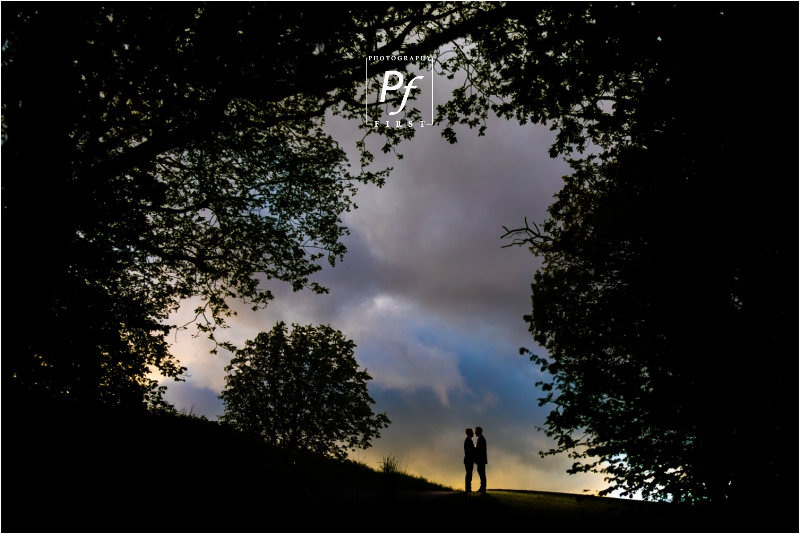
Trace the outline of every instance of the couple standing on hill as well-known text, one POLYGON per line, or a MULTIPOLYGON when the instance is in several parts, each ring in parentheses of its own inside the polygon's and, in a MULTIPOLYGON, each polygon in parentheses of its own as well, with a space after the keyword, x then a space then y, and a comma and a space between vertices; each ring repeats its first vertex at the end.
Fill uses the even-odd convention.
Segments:
POLYGON ((464 463, 466 472, 465 481, 465 490, 467 493, 471 492, 473 465, 477 463, 481 485, 478 491, 481 493, 486 493, 486 480, 485 467, 488 462, 487 457, 486 440, 483 436, 483 431, 481 427, 475 427, 474 435, 478 435, 477 446, 472 443, 473 431, 471 427, 465 430, 467 437, 464 442, 464 463))

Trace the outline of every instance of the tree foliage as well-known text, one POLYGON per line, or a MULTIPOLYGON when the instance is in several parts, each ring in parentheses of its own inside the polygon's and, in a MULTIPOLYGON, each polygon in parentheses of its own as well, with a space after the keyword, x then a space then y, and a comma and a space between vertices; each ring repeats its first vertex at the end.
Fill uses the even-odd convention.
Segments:
POLYGON ((747 499, 754 488, 781 487, 786 479, 787 431, 797 426, 782 413, 796 390, 780 370, 793 329, 782 287, 796 269, 791 205, 780 182, 760 181, 786 175, 790 168, 780 154, 783 143, 767 133, 781 131, 783 120, 778 114, 753 112, 741 103, 792 102, 795 83, 775 51, 791 46, 780 9, 758 10, 733 6, 605 5, 554 7, 550 18, 521 19, 502 30, 517 38, 505 42, 479 35, 476 56, 500 66, 481 82, 484 95, 508 96, 508 104, 493 104, 488 96, 485 105, 508 117, 550 123, 559 131, 551 153, 569 156, 572 170, 542 226, 527 224, 505 234, 544 259, 534 279, 529 331, 549 355, 531 357, 553 380, 540 383, 545 394, 540 403, 555 405, 544 425, 558 446, 542 454, 567 453, 576 460, 569 472, 603 472, 610 485, 605 491, 675 501, 747 499), (754 368, 768 377, 768 393, 742 375, 754 368), (778 367, 769 371, 755 361, 774 358, 778 367), (572 151, 591 152, 579 160, 572 151), (755 451, 753 439, 765 444, 755 451))
MULTIPOLYGON (((382 185, 388 171, 364 171, 373 156, 359 143, 362 169, 351 173, 345 153, 323 129, 326 113, 358 120, 366 135, 371 132, 364 121, 364 58, 369 55, 424 55, 467 33, 487 11, 479 5, 446 6, 332 5, 288 8, 274 4, 76 5, 3 3, 2 122, 4 186, 2 212, 18 233, 13 271, 6 272, 25 292, 15 304, 13 348, 5 360, 4 379, 15 390, 135 405, 160 402, 161 389, 147 374, 152 371, 179 380, 185 370, 170 353, 166 335, 180 326, 168 323, 169 314, 190 297, 200 298, 196 326, 211 336, 232 312, 230 302, 236 298, 258 309, 274 298, 265 282, 273 279, 318 292, 326 290, 310 280, 324 258, 332 265, 347 251, 340 239, 346 232, 339 215, 355 207, 352 198, 359 183, 382 185)), ((386 152, 415 130, 383 129, 386 152)), ((372 68, 407 71, 408 61, 386 60, 372 68)))
POLYGON ((327 326, 295 325, 289 333, 284 322, 280 322, 269 332, 263 332, 239 350, 226 368, 226 386, 220 396, 226 408, 222 420, 245 432, 263 437, 267 443, 293 450, 306 450, 341 459, 346 458, 348 450, 371 447, 370 439, 380 438, 380 429, 388 427, 391 422, 385 414, 373 414, 371 407, 374 402, 367 391, 367 381, 372 379, 366 371, 359 371, 353 350, 356 345, 341 333, 327 326))

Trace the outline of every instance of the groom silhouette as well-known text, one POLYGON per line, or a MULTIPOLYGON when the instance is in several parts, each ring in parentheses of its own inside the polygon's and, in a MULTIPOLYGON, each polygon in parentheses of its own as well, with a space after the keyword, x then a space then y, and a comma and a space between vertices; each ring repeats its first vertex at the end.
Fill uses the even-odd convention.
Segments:
MULTIPOLYGON (((486 439, 483 436, 483 429, 478 426, 475 429, 475 433, 478 437, 477 444, 475 448, 475 453, 474 460, 477 465, 477 469, 481 484, 478 491, 481 493, 486 493, 486 486, 487 486, 485 469, 488 462, 487 457, 486 439)), ((471 477, 471 471, 470 473, 470 479, 471 477)))

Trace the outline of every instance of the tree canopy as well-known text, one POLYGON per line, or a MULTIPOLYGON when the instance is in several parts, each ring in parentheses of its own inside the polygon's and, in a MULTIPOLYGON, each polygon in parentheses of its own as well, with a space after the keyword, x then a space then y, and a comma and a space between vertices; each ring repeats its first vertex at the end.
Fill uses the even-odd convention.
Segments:
MULTIPOLYGON (((318 292, 326 290, 309 279, 325 258, 332 266, 345 252, 340 214, 355 207, 352 199, 358 183, 383 184, 388 171, 349 171, 345 152, 322 129, 326 112, 363 120, 363 59, 370 54, 422 54, 463 35, 475 24, 466 14, 482 14, 480 7, 362 5, 345 8, 332 5, 285 8, 274 4, 74 5, 4 3, 2 124, 5 216, 19 230, 14 269, 5 271, 26 296, 14 302, 14 342, 5 359, 4 380, 17 391, 135 405, 160 402, 162 388, 146 377, 150 370, 179 380, 185 370, 170 353, 165 335, 179 326, 167 322, 170 313, 189 297, 200 297, 196 325, 211 336, 231 313, 230 299, 240 299, 257 309, 274 298, 264 281, 277 280, 318 292)), ((387 151, 414 130, 384 130, 387 151)), ((388 60, 373 67, 405 71, 407 63, 388 60)), ((373 158, 361 142, 361 166, 373 158)))
MULTIPOLYGON (((196 326, 212 336, 231 312, 230 301, 237 298, 255 307, 265 306, 273 297, 265 281, 276 280, 320 292, 325 290, 309 279, 325 257, 331 265, 345 253, 340 213, 352 208, 357 183, 383 184, 388 171, 364 171, 373 158, 362 139, 359 145, 361 170, 350 172, 344 151, 322 130, 326 113, 358 120, 366 135, 376 132, 364 120, 363 59, 371 54, 387 58, 370 66, 374 73, 391 68, 407 74, 410 61, 391 58, 434 55, 437 68, 446 74, 463 67, 461 51, 450 60, 439 59, 436 50, 483 28, 493 27, 515 13, 511 8, 482 3, 453 4, 318 6, 301 10, 272 4, 80 5, 3 3, 2 67, 6 82, 2 98, 3 169, 12 177, 3 184, 3 211, 20 231, 13 268, 6 273, 27 295, 14 303, 14 339, 3 377, 14 390, 134 405, 159 402, 161 389, 147 377, 150 370, 179 380, 185 370, 170 353, 166 335, 181 326, 167 323, 170 313, 189 297, 200 297, 196 326), (42 83, 42 71, 55 83, 42 83)), ((465 117, 473 107, 478 115, 465 120, 475 127, 486 113, 458 91, 456 110, 465 117)), ((414 133, 414 129, 381 129, 386 152, 414 133)), ((379 113, 378 103, 368 105, 368 114, 379 113)), ((455 132, 447 127, 445 137, 455 142, 455 132)))
MULTIPOLYGON (((599 471, 606 474, 610 491, 665 500, 718 502, 748 499, 755 488, 783 487, 788 472, 786 431, 797 426, 784 415, 784 406, 793 402, 795 388, 781 371, 760 366, 758 360, 783 360, 793 334, 784 284, 797 271, 792 202, 783 192, 782 176, 796 174, 781 154, 786 144, 771 134, 783 130, 782 115, 752 111, 742 98, 757 108, 763 103, 793 101, 797 83, 776 52, 790 46, 780 10, 711 6, 638 5, 622 8, 605 4, 586 9, 598 30, 596 38, 565 42, 562 54, 530 52, 530 43, 518 44, 520 59, 501 79, 513 99, 509 114, 539 113, 535 106, 571 106, 554 125, 560 129, 553 152, 570 156, 570 149, 589 149, 588 156, 569 160, 573 169, 543 225, 526 224, 505 234, 544 259, 532 285, 532 313, 525 318, 535 339, 549 354, 530 356, 551 378, 540 383, 546 393, 540 403, 555 405, 545 423, 547 434, 557 439, 557 447, 542 454, 569 453, 576 461, 569 472, 599 471), (759 393, 758 381, 742 378, 751 368, 768 377, 768 392, 759 393)), ((507 44, 492 57, 508 57, 507 44)), ((565 33, 569 32, 569 14, 564 14, 565 33)))
POLYGON ((226 410, 221 420, 245 432, 263 437, 267 443, 292 450, 306 450, 341 459, 346 458, 348 450, 365 449, 371 446, 370 439, 381 437, 379 431, 391 423, 386 414, 373 414, 371 406, 375 402, 368 394, 367 381, 372 379, 366 371, 359 371, 354 355, 355 343, 328 326, 294 325, 289 333, 284 322, 280 322, 269 332, 263 332, 239 350, 226 368, 226 385, 220 396, 226 410))

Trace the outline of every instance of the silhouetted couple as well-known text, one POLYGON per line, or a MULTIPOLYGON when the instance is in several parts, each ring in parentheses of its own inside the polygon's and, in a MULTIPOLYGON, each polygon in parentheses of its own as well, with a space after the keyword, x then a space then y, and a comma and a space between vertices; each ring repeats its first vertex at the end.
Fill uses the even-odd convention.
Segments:
POLYGON ((464 464, 466 472, 465 481, 465 490, 467 493, 471 492, 472 477, 474 464, 477 464, 477 468, 481 483, 479 493, 486 493, 486 478, 485 469, 488 462, 487 457, 486 439, 483 436, 483 431, 481 427, 475 427, 474 435, 478 436, 477 446, 472 442, 473 432, 472 428, 467 428, 465 432, 467 436, 464 443, 464 464))

